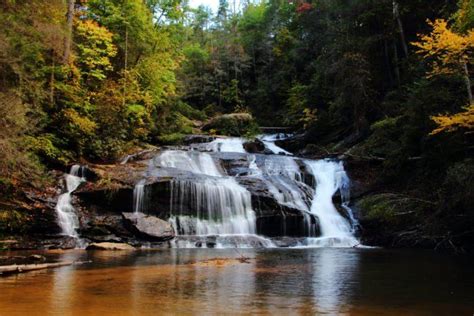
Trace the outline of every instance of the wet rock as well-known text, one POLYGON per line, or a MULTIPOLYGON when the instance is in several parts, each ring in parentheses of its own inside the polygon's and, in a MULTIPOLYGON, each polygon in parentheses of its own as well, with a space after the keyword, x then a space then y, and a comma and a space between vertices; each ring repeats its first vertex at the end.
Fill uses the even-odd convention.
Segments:
POLYGON ((151 148, 145 149, 135 153, 127 155, 121 158, 118 162, 122 165, 131 163, 145 160, 150 159, 158 153, 160 149, 157 147, 153 147, 151 148))
POLYGON ((271 238, 272 242, 278 247, 294 247, 299 245, 303 242, 304 238, 286 237, 273 237, 275 238, 271 238))
POLYGON ((108 241, 113 242, 120 242, 131 239, 134 237, 124 225, 121 215, 115 214, 110 214, 104 215, 99 213, 96 208, 93 208, 91 213, 87 214, 88 220, 82 224, 83 228, 79 230, 80 235, 93 241, 104 242, 108 241))
POLYGON ((28 258, 29 260, 34 261, 46 261, 46 257, 42 256, 43 255, 33 254, 35 255, 30 255, 28 258))
POLYGON ((254 139, 254 140, 246 142, 243 145, 244 149, 249 153, 264 153, 266 148, 263 142, 258 139, 254 139))
POLYGON ((271 237, 278 236, 285 236, 302 237, 311 235, 315 237, 320 235, 319 226, 319 219, 314 215, 279 203, 268 189, 267 185, 262 179, 253 177, 241 177, 237 180, 251 193, 252 199, 252 207, 256 213, 257 221, 257 232, 259 234, 271 237))
POLYGON ((122 214, 125 225, 135 234, 140 237, 146 240, 159 241, 165 241, 174 238, 174 233, 173 229, 169 223, 154 216, 149 215, 137 212, 135 213, 128 213, 124 212, 122 214))
POLYGON ((100 242, 102 243, 92 243, 87 246, 86 250, 109 250, 126 251, 135 250, 135 248, 129 244, 123 243, 122 243, 100 242))
POLYGON ((276 145, 290 152, 295 153, 306 147, 307 142, 306 137, 304 134, 299 134, 284 139, 275 141, 275 145, 276 145))
POLYGON ((208 135, 186 135, 183 140, 183 143, 186 145, 203 143, 207 143, 211 142, 216 139, 216 137, 208 135))

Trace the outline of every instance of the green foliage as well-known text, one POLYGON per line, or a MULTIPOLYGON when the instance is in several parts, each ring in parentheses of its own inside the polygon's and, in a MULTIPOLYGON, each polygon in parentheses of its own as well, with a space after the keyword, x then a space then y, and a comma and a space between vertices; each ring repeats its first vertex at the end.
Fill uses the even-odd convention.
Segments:
POLYGON ((181 144, 184 138, 185 134, 179 133, 173 133, 171 134, 163 135, 159 137, 159 141, 164 145, 176 145, 181 144))
POLYGON ((227 114, 215 117, 202 128, 208 131, 212 130, 216 133, 221 135, 238 136, 246 136, 250 137, 255 135, 259 133, 259 129, 258 125, 250 113, 233 113, 231 114, 227 114))
POLYGON ((28 230, 28 223, 30 218, 25 212, 14 210, 6 210, 0 209, 0 236, 6 236, 15 234, 16 235, 20 235, 24 233, 28 230))

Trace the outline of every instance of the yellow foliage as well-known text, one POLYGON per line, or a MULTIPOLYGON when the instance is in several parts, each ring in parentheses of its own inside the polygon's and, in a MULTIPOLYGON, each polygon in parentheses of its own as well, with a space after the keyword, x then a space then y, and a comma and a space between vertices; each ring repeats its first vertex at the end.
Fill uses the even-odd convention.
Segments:
POLYGON ((442 19, 438 19, 433 22, 428 21, 428 24, 434 29, 429 35, 419 35, 420 41, 411 43, 418 48, 417 53, 421 55, 426 59, 433 59, 432 71, 429 74, 430 76, 442 74, 450 74, 462 71, 462 65, 469 62, 472 58, 472 54, 474 47, 474 30, 471 30, 465 35, 458 34, 449 29, 446 21, 442 19))
POLYGON ((103 72, 113 69, 110 59, 117 54, 117 49, 113 43, 113 33, 106 28, 91 20, 76 20, 77 42, 78 40, 77 47, 79 52, 78 61, 86 69, 86 73, 100 80, 107 78, 103 72))
POLYGON ((62 111, 64 116, 72 126, 70 127, 73 127, 82 133, 86 135, 93 135, 96 129, 96 123, 92 121, 86 117, 82 116, 73 109, 69 108, 62 111))
POLYGON ((455 130, 459 128, 474 129, 474 103, 465 108, 466 110, 462 112, 451 115, 446 115, 434 116, 430 118, 438 124, 438 128, 437 128, 431 132, 431 136, 437 134, 441 132, 450 132, 455 130))

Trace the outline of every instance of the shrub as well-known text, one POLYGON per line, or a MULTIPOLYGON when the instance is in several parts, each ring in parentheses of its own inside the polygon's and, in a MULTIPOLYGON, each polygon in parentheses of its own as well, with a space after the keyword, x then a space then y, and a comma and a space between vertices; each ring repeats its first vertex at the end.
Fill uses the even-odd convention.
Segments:
POLYGON ((234 113, 230 114, 225 114, 214 118, 202 127, 204 131, 209 131, 213 130, 217 133, 222 135, 237 136, 244 136, 248 137, 253 136, 259 133, 259 129, 258 125, 251 114, 247 113, 234 113))

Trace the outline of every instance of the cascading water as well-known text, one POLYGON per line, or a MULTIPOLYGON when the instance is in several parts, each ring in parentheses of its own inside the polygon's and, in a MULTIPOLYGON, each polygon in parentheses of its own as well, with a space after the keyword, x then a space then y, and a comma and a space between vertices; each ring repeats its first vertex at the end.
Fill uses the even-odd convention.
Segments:
MULTIPOLYGON (((256 220, 255 213, 252 208, 250 193, 232 177, 226 175, 208 153, 192 151, 175 151, 171 150, 161 153, 154 161, 155 165, 164 168, 173 168, 182 171, 190 172, 195 175, 190 179, 176 179, 171 181, 170 222, 179 236, 212 236, 217 235, 216 248, 225 244, 234 245, 238 247, 244 247, 248 244, 243 237, 256 235, 256 220), (229 236, 231 235, 235 237, 231 243, 229 236), (222 236, 227 236, 225 240, 222 236)), ((177 242, 179 247, 188 247, 190 243, 177 242)), ((262 242, 269 246, 271 244, 262 238, 262 242)), ((224 145, 221 149, 232 147, 224 145)))
POLYGON ((232 138, 219 138, 209 143, 207 147, 208 150, 216 152, 227 152, 246 153, 246 152, 243 146, 244 140, 241 138, 230 137, 232 138))
POLYGON ((288 135, 281 133, 277 133, 279 134, 259 135, 258 137, 264 144, 266 148, 272 152, 273 154, 277 154, 293 155, 293 154, 276 145, 275 141, 284 139, 292 135, 288 135))
POLYGON ((133 198, 134 212, 136 213, 141 212, 144 206, 145 198, 145 180, 141 180, 135 185, 133 193, 133 198))
POLYGON ((251 197, 249 192, 238 184, 233 178, 225 177, 220 178, 187 181, 183 180, 173 181, 172 186, 171 205, 178 205, 177 209, 171 209, 171 222, 177 232, 182 235, 211 235, 234 234, 255 234, 256 230, 255 223, 255 214, 251 206, 251 197), (191 206, 196 213, 194 217, 183 215, 185 207, 189 207, 187 201, 191 201, 191 206))
POLYGON ((62 234, 73 237, 78 239, 77 229, 79 228, 79 220, 72 204, 71 203, 71 193, 76 190, 81 183, 85 181, 83 169, 80 165, 73 165, 68 173, 64 176, 66 187, 66 191, 58 197, 58 201, 55 209, 57 214, 58 219, 58 223, 62 230, 62 234))
POLYGON ((351 224, 343 217, 339 213, 333 203, 332 198, 335 193, 340 189, 342 196, 348 187, 348 178, 341 162, 337 162, 325 160, 312 161, 308 160, 305 162, 311 171, 316 180, 315 189, 315 195, 312 202, 311 208, 311 212, 319 217, 321 237, 307 240, 307 245, 325 247, 354 247, 360 243, 353 235, 351 224))
MULTIPOLYGON (((247 154, 243 147, 243 138, 219 138, 211 142, 189 147, 193 150, 165 150, 151 160, 146 176, 168 179, 170 199, 169 204, 169 221, 177 234, 177 238, 172 242, 175 247, 185 248, 192 247, 271 247, 275 245, 268 239, 257 235, 256 213, 252 207, 252 195, 242 184, 249 185, 246 181, 254 182, 267 187, 268 192, 281 207, 285 207, 290 213, 281 212, 283 229, 285 235, 288 213, 293 218, 288 218, 293 234, 296 229, 301 231, 295 236, 309 236, 300 240, 299 246, 312 247, 352 247, 359 244, 353 233, 351 223, 354 223, 349 205, 349 180, 344 170, 342 163, 324 160, 314 161, 282 155, 265 155, 247 154), (352 221, 347 220, 341 216, 333 203, 332 198, 337 191, 341 192, 342 206, 352 221)), ((148 209, 146 191, 146 177, 135 185, 133 206, 136 212, 148 209)), ((274 143, 276 137, 272 136, 264 141, 274 143)))

